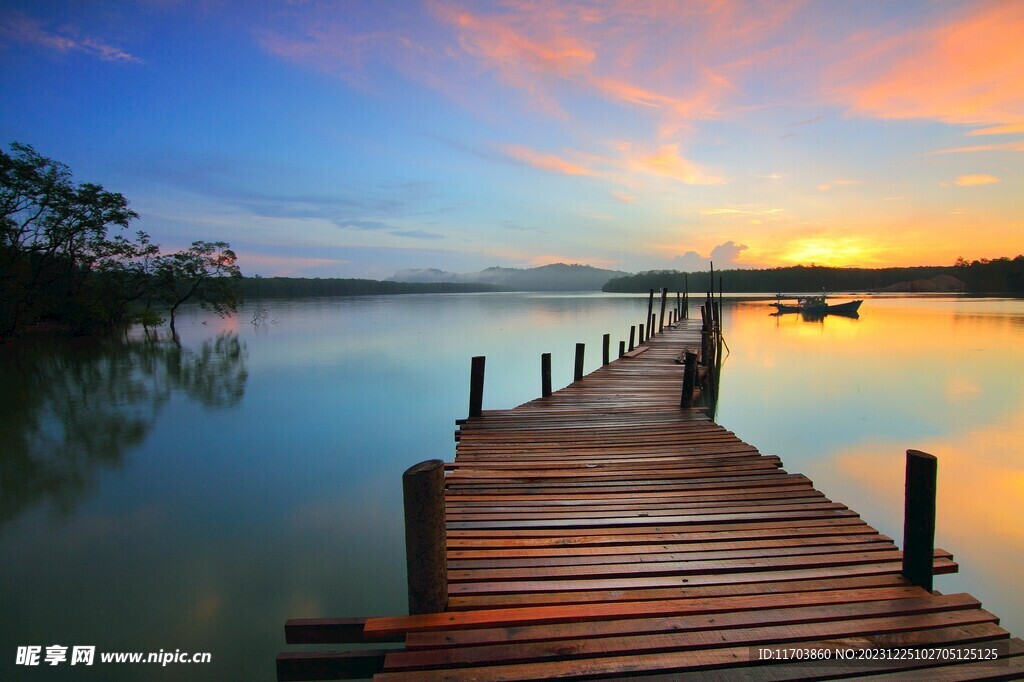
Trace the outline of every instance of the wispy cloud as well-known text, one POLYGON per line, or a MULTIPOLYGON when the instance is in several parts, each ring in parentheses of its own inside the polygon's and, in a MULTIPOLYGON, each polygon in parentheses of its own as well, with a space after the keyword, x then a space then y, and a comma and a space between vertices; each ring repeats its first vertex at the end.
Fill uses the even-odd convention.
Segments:
POLYGON ((1012 142, 983 145, 968 146, 932 151, 931 154, 947 154, 970 153, 993 151, 1015 151, 1019 152, 1024 151, 1024 141, 1012 142))
POLYGON ((707 185, 724 184, 726 180, 713 172, 687 159, 682 155, 678 144, 664 144, 652 150, 635 149, 630 143, 624 143, 619 146, 626 158, 627 166, 634 171, 667 178, 689 185, 707 185))
POLYGON ((989 127, 973 130, 966 133, 969 136, 992 135, 999 135, 1024 133, 1024 123, 1014 123, 1010 124, 989 127))
POLYGON ((443 234, 436 233, 420 230, 392 230, 390 234, 395 236, 423 240, 436 240, 446 238, 443 234))
POLYGON ((769 208, 765 209, 749 208, 723 207, 725 208, 719 208, 701 209, 700 215, 739 215, 772 216, 782 213, 784 209, 778 208, 769 208))
POLYGON ((81 53, 103 61, 120 62, 141 64, 144 60, 120 48, 92 36, 81 36, 75 27, 66 25, 51 29, 32 17, 19 12, 8 12, 0 16, 0 41, 40 47, 57 53, 81 53))
POLYGON ((593 170, 554 154, 539 152, 521 145, 506 145, 500 149, 504 155, 512 159, 542 170, 574 176, 592 176, 596 174, 593 170))
POLYGON ((1000 178, 987 174, 974 174, 972 175, 962 175, 957 177, 953 184, 962 187, 985 185, 1001 182, 1000 178))
POLYGON ((822 191, 828 191, 837 187, 851 186, 861 184, 863 181, 853 180, 837 179, 839 180, 834 180, 827 183, 820 184, 816 187, 822 191))

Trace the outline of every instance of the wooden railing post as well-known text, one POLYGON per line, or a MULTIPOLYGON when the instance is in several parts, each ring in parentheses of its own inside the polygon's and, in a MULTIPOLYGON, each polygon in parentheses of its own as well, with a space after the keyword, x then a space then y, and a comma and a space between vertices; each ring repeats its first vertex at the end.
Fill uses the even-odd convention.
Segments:
POLYGON ((602 364, 605 365, 609 364, 610 360, 610 334, 604 334, 602 338, 602 364))
POLYGON ((485 356, 474 356, 471 361, 470 395, 469 404, 469 418, 475 418, 482 416, 482 406, 485 368, 485 356))
POLYGON ((684 368, 683 383, 680 404, 680 408, 689 408, 693 407, 693 399, 697 373, 697 354, 687 349, 684 358, 684 368))
POLYGON ((585 343, 577 343, 576 346, 574 372, 574 381, 580 381, 583 377, 584 359, 585 343))
POLYGON ((668 289, 664 286, 661 290, 661 299, 660 314, 658 318, 659 322, 658 333, 662 333, 664 328, 664 324, 666 312, 666 308, 668 289))
POLYGON ((543 353, 541 356, 541 368, 542 390, 542 397, 548 397, 552 394, 551 379, 551 353, 543 353))
POLYGON ((631 324, 629 336, 628 350, 630 351, 634 350, 635 346, 635 342, 636 326, 631 324))
POLYGON ((911 583, 929 591, 933 590, 933 566, 936 500, 937 459, 932 455, 914 450, 907 450, 906 457, 904 541, 902 573, 911 583))
POLYGON ((640 344, 645 343, 645 325, 643 324, 638 325, 639 329, 639 336, 640 344))
POLYGON ((649 297, 646 317, 645 320, 645 325, 647 325, 647 335, 646 338, 642 332, 641 334, 641 342, 644 342, 650 338, 651 334, 651 326, 650 324, 653 312, 654 289, 649 289, 649 297))
POLYGON ((435 459, 419 463, 408 469, 402 476, 405 525, 406 555, 408 586, 409 613, 413 615, 443 612, 447 606, 447 568, 444 486, 444 465, 443 460, 435 459))
POLYGON ((618 357, 621 358, 625 355, 626 349, 625 343, 624 339, 619 341, 619 346, 618 357))

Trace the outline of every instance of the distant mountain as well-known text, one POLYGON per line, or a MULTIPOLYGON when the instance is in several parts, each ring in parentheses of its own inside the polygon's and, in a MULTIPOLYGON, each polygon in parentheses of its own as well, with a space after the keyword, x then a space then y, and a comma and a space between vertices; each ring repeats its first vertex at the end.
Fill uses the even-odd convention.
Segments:
POLYGON ((493 267, 474 273, 454 273, 436 269, 408 269, 397 272, 388 281, 418 283, 438 283, 442 282, 491 284, 519 291, 598 291, 611 279, 629 274, 624 272, 602 269, 584 265, 559 263, 528 269, 493 267))

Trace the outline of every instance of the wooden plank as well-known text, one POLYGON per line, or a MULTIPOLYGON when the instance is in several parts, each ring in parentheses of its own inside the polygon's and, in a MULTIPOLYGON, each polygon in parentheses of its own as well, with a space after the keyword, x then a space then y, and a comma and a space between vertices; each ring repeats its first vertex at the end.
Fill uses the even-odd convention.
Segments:
POLYGON ((921 597, 912 587, 889 591, 861 592, 859 598, 872 597, 863 601, 854 601, 836 592, 820 594, 818 600, 810 599, 804 601, 805 606, 727 612, 701 616, 683 615, 616 620, 484 628, 410 633, 406 638, 406 649, 421 649, 515 642, 536 642, 584 638, 746 627, 767 624, 810 623, 828 620, 886 615, 892 616, 941 611, 980 608, 980 602, 966 594, 921 597), (887 594, 896 598, 882 599, 887 594))
MULTIPOLYGON (((457 670, 418 670, 414 672, 384 672, 374 678, 380 682, 415 679, 430 682, 437 680, 475 680, 479 682, 551 679, 581 679, 616 676, 622 677, 651 672, 688 672, 698 670, 768 664, 756 658, 756 647, 740 646, 588 658, 491 666, 470 667, 457 670)), ((986 641, 1007 637, 1006 632, 992 623, 860 636, 853 646, 863 647, 926 646, 939 643, 964 643, 986 641)), ((803 640, 802 646, 813 648, 843 645, 834 638, 803 640)))
POLYGON ((364 632, 367 639, 376 639, 414 632, 535 624, 540 623, 594 621, 658 615, 705 614, 815 604, 831 598, 848 601, 928 596, 926 591, 917 588, 839 590, 826 592, 799 594, 773 594, 702 599, 674 599, 658 601, 530 607, 390 617, 372 617, 365 619, 364 632))

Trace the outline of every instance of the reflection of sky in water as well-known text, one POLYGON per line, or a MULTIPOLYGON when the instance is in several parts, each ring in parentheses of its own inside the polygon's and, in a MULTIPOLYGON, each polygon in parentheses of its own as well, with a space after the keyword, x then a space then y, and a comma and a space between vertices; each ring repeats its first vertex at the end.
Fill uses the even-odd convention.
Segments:
POLYGON ((762 304, 747 303, 733 310, 726 320, 731 353, 723 373, 718 421, 767 453, 781 454, 787 470, 806 473, 824 493, 860 512, 864 519, 899 542, 902 535, 904 451, 912 447, 939 456, 937 545, 954 553, 962 568, 959 575, 937 577, 936 588, 945 592, 967 591, 980 598, 1014 634, 1024 631, 1024 599, 1015 585, 1024 556, 1024 386, 1019 376, 1024 363, 1024 301, 933 298, 868 298, 858 320, 829 317, 818 323, 803 322, 796 316, 768 317, 762 304))
MULTIPOLYGON (((175 382, 150 374, 131 402, 112 397, 108 412, 147 416, 141 438, 112 461, 99 453, 74 455, 86 486, 61 515, 49 501, 35 501, 0 527, 0 558, 5 568, 0 639, 9 653, 18 644, 94 644, 105 650, 210 650, 215 664, 148 679, 273 679, 273 657, 282 647, 285 618, 401 613, 405 609, 400 477, 405 467, 427 458, 452 458, 454 419, 466 416, 470 356, 487 355, 485 408, 512 407, 540 394, 539 355, 552 351, 554 386, 570 382, 575 342, 587 343, 587 372, 599 364, 601 334, 612 332, 612 353, 646 312, 646 296, 488 294, 380 297, 269 302, 269 323, 259 328, 250 324, 252 305, 230 321, 192 311, 178 322, 185 349, 193 353, 223 330, 235 332, 244 348, 244 375, 222 363, 175 382), (241 399, 219 403, 208 396, 241 386, 241 399)), ((1020 561, 1024 392, 1017 376, 1024 350, 1024 304, 1013 302, 869 298, 859 320, 831 318, 812 324, 794 316, 770 317, 765 303, 727 306, 726 333, 731 350, 722 379, 719 421, 767 453, 780 454, 788 470, 805 472, 831 498, 848 504, 883 532, 898 537, 901 531, 903 450, 911 446, 940 456, 939 543, 962 563, 963 576, 938 578, 938 589, 975 593, 1016 632, 1024 631, 1014 578, 1020 561)), ((75 679, 136 679, 140 673, 127 667, 75 672, 75 679)), ((86 365, 92 356, 76 354, 61 361, 86 365)), ((10 655, 0 656, 0 678, 9 671, 10 655)))

